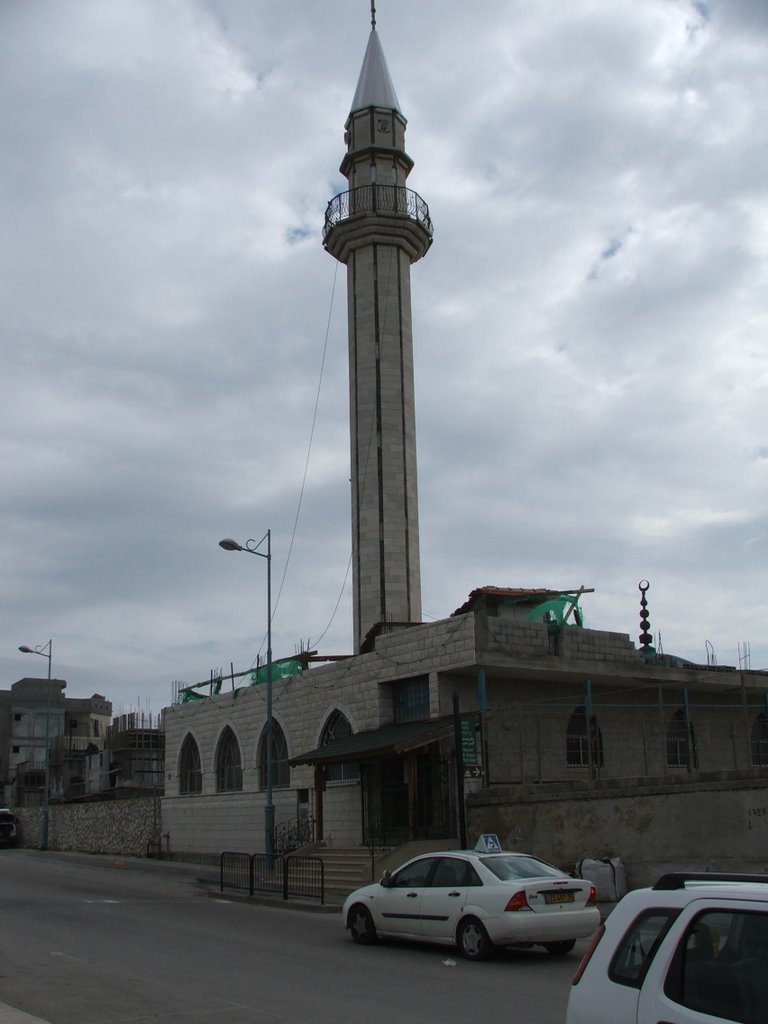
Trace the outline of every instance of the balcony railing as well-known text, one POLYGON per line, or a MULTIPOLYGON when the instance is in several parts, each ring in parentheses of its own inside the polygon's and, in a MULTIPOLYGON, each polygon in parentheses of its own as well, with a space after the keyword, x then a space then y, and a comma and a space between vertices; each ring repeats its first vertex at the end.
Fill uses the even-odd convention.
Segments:
POLYGON ((349 190, 334 197, 327 205, 323 236, 324 240, 333 228, 339 223, 357 214, 376 213, 404 215, 422 225, 431 238, 433 232, 433 228, 427 203, 413 190, 400 186, 373 184, 349 190))
POLYGON ((279 854, 288 854, 314 841, 314 819, 306 816, 290 821, 276 828, 274 836, 274 851, 279 854))

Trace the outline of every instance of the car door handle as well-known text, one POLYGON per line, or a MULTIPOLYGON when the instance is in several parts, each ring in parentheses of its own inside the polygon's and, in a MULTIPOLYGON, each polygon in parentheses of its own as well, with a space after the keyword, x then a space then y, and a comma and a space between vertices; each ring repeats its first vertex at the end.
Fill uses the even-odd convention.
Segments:
POLYGON ((419 893, 411 891, 406 894, 408 899, 409 898, 416 898, 418 894, 419 893))
POLYGON ((455 891, 450 891, 448 894, 449 897, 460 897, 461 893, 458 891, 453 890, 455 891))

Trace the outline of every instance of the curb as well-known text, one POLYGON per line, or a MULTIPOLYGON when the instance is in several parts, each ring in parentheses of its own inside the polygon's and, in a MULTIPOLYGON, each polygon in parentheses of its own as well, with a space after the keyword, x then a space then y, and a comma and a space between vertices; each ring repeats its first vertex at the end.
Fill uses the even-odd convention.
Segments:
POLYGON ((296 899, 285 900, 279 895, 272 895, 267 893, 250 895, 237 892, 220 891, 217 884, 216 891, 208 891, 209 898, 225 902, 236 902, 260 906, 269 906, 282 909, 314 913, 341 914, 343 899, 333 895, 324 902, 296 899))

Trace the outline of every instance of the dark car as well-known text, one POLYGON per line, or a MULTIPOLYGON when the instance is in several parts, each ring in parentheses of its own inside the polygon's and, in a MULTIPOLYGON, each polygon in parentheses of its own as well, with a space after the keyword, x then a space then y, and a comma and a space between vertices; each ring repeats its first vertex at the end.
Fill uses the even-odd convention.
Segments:
POLYGON ((0 845, 5 846, 15 846, 18 838, 17 825, 17 819, 13 813, 7 808, 0 808, 0 845))

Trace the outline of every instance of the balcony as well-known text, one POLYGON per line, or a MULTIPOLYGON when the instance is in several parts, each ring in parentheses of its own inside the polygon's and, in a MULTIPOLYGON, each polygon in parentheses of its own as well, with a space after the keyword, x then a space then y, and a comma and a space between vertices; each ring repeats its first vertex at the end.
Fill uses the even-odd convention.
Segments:
POLYGON ((404 216, 420 225, 431 239, 433 232, 433 228, 426 202, 413 190, 400 186, 373 184, 349 190, 334 197, 327 205, 323 236, 324 243, 333 229, 339 224, 357 215, 367 214, 404 216))

